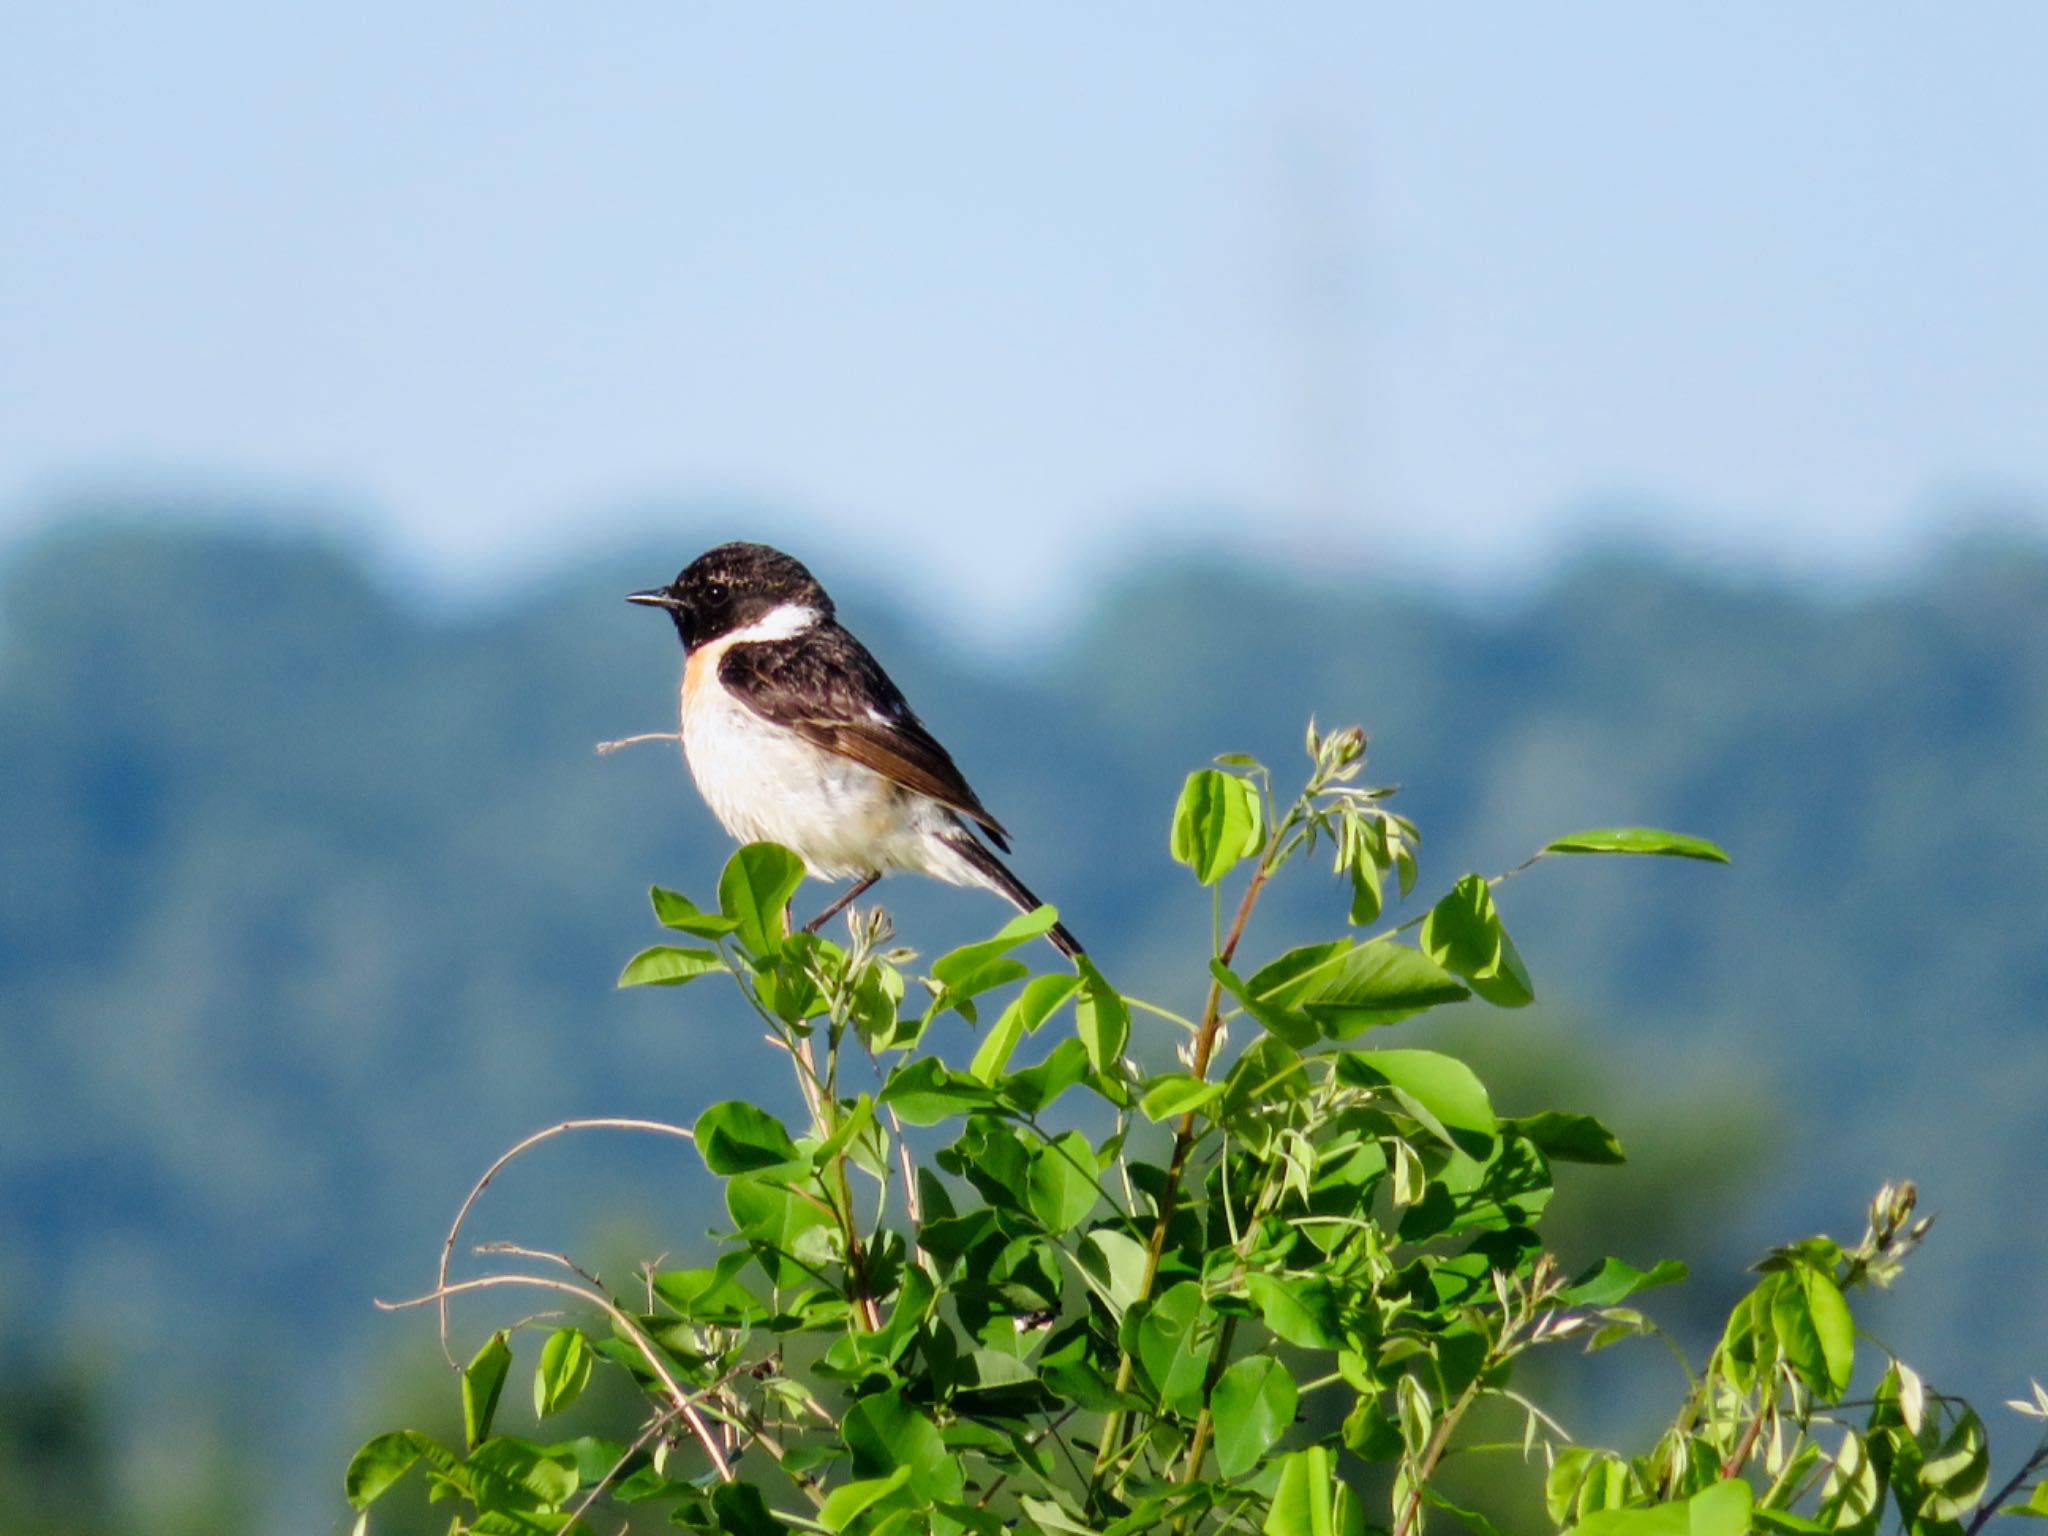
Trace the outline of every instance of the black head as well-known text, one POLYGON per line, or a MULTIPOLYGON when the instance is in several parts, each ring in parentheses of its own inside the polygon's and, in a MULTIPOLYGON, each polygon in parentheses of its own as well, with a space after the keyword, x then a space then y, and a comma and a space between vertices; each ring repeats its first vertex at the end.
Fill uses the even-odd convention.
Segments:
POLYGON ((802 563, 767 545, 736 541, 713 548, 684 568, 669 586, 628 594, 627 601, 668 609, 685 646, 694 648, 754 623, 778 608, 808 609, 830 618, 834 604, 802 563))

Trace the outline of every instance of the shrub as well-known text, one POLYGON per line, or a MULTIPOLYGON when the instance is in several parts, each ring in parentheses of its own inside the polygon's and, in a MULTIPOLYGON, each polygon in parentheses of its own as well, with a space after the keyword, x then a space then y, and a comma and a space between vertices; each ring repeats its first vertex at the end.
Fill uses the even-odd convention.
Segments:
POLYGON ((623 1436, 545 1443, 493 1431, 513 1355, 510 1329, 493 1333, 460 1375, 466 1443, 458 1450, 410 1429, 377 1436, 350 1463, 346 1493, 362 1509, 418 1465, 433 1496, 458 1502, 455 1531, 561 1533, 607 1504, 703 1532, 1260 1532, 1413 1534, 1436 1518, 1496 1536, 1484 1514, 1451 1503, 1436 1478, 1475 1407, 1510 1411, 1551 1520, 1593 1536, 1732 1536, 1738 1532, 1973 1531, 2008 1504, 2048 1513, 2041 1446, 1994 1496, 1982 1420, 1858 1337, 1848 1298, 1889 1282, 1924 1231, 1909 1183, 1881 1190, 1853 1247, 1816 1236, 1773 1251, 1653 1449, 1635 1458, 1578 1445, 1515 1381, 1523 1355, 1564 1345, 1594 1349, 1655 1330, 1635 1296, 1684 1277, 1682 1265, 1609 1260, 1564 1274, 1539 1235, 1556 1162, 1619 1163, 1616 1138, 1584 1112, 1500 1116, 1471 1066, 1439 1050, 1381 1043, 1386 1027, 1473 997, 1501 1009, 1531 1003, 1534 985, 1496 909, 1495 888, 1543 858, 1594 853, 1725 859, 1705 840, 1638 827, 1577 832, 1499 877, 1464 876, 1422 914, 1364 938, 1348 931, 1245 967, 1239 953, 1267 883, 1319 849, 1334 856, 1352 929, 1379 925, 1388 886, 1407 899, 1417 879, 1416 829, 1359 779, 1364 735, 1309 729, 1307 784, 1283 802, 1260 764, 1235 755, 1190 775, 1171 821, 1170 850, 1213 895, 1205 1003, 1195 1018, 1120 993, 1093 963, 1035 975, 1025 959, 1054 918, 1045 908, 915 970, 880 910, 853 913, 844 944, 789 927, 801 862, 773 844, 742 847, 723 870, 715 910, 656 888, 654 916, 686 940, 635 955, 620 985, 734 984, 795 1074, 809 1122, 793 1130, 757 1104, 714 1103, 689 1128, 626 1120, 569 1121, 523 1141, 485 1175, 552 1135, 605 1125, 688 1138, 723 1190, 732 1228, 699 1265, 650 1273, 628 1293, 558 1255, 488 1244, 510 1267, 451 1282, 452 1231, 429 1305, 460 1296, 507 1287, 575 1298, 589 1315, 546 1332, 533 1358, 534 1412, 544 1421, 576 1400, 600 1368, 630 1380, 643 1415, 623 1436), (964 1068, 926 1048, 933 1024, 952 1013, 979 1031, 964 1068), (1874 1383, 1851 1413, 1851 1379, 1874 1383))

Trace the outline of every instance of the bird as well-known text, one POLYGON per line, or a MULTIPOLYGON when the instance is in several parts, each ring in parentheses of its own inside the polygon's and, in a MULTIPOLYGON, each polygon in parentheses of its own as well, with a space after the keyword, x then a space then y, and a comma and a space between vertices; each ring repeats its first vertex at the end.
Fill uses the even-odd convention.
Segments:
MULTIPOLYGON (((900 690, 862 642, 838 622, 834 603, 810 571, 794 557, 765 544, 731 541, 700 554, 666 586, 629 593, 626 601, 667 611, 686 653, 679 698, 681 746, 696 787, 726 832, 742 842, 769 841, 786 846, 818 880, 855 882, 805 927, 812 932, 890 872, 906 871, 991 890, 1025 913, 1042 905, 981 839, 1009 853, 1009 834, 979 800, 948 752, 911 709, 900 690)), ((1083 948, 1064 924, 1054 923, 1045 936, 1067 958, 1081 958, 1083 948)))

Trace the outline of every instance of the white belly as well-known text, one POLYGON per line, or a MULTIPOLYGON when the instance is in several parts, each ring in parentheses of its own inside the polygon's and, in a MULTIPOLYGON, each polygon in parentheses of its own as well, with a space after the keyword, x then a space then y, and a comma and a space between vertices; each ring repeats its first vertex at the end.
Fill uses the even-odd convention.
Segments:
POLYGON ((838 880, 909 869, 960 884, 980 884, 980 876, 932 835, 950 827, 951 814, 928 797, 907 790, 865 766, 815 747, 790 730, 768 723, 733 698, 716 680, 715 658, 682 693, 680 719, 685 758, 700 793, 724 828, 739 841, 773 841, 796 851, 816 879, 838 880))

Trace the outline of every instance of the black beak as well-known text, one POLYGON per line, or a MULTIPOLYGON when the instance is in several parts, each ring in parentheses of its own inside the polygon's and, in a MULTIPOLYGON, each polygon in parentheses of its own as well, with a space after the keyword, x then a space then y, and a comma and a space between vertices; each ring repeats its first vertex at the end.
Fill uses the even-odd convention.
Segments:
POLYGON ((675 611, 687 606, 670 588, 658 588, 628 593, 625 599, 631 603, 661 607, 675 611))

